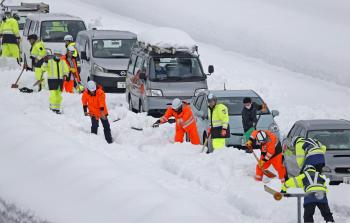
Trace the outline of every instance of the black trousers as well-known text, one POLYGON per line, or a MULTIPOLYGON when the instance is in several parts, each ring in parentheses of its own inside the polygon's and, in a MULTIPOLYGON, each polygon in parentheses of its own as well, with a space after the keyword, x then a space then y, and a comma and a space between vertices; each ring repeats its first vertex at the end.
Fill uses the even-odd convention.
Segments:
POLYGON ((307 223, 312 223, 314 222, 313 215, 314 215, 316 206, 318 207, 323 217, 326 222, 334 222, 333 215, 331 211, 330 210, 328 203, 310 203, 305 205, 304 206, 304 222, 307 223))
MULTIPOLYGON (((106 119, 102 119, 101 117, 100 121, 101 120, 104 130, 104 135, 107 142, 108 143, 112 143, 113 141, 111 134, 111 131, 109 122, 107 118, 106 119)), ((91 127, 91 133, 96 134, 97 134, 99 125, 99 119, 98 121, 95 117, 91 117, 92 126, 91 127)))

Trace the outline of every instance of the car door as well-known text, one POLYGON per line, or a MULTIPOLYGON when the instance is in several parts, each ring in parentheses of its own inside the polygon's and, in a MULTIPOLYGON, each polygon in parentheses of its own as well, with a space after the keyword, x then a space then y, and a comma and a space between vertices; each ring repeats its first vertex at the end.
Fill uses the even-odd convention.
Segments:
POLYGON ((134 77, 134 70, 137 57, 137 55, 136 54, 132 54, 130 57, 127 73, 126 80, 126 98, 128 103, 129 101, 129 97, 132 98, 133 84, 132 82, 134 77))
POLYGON ((81 58, 81 72, 80 74, 82 83, 86 86, 87 82, 91 77, 90 78, 91 70, 91 64, 90 45, 88 39, 84 39, 86 40, 82 41, 83 51, 86 55, 86 58, 81 58))
POLYGON ((291 141, 294 137, 299 136, 300 136, 302 129, 303 128, 296 124, 291 130, 290 133, 287 138, 288 138, 288 143, 290 150, 291 153, 290 154, 285 156, 285 163, 288 173, 294 176, 298 175, 300 170, 297 164, 296 157, 296 151, 292 144, 291 146, 291 141))
POLYGON ((142 89, 142 81, 140 80, 140 76, 139 76, 143 66, 144 61, 143 58, 144 57, 138 56, 136 60, 135 66, 133 74, 134 74, 132 79, 131 80, 131 84, 132 104, 134 107, 135 109, 135 106, 139 105, 140 97, 141 99, 142 89))
POLYGON ((30 57, 30 53, 31 45, 27 38, 30 34, 30 29, 33 23, 34 26, 34 22, 32 20, 28 19, 27 18, 24 28, 23 33, 23 37, 21 41, 21 48, 22 58, 26 60, 27 64, 31 67, 32 67, 32 63, 30 57))

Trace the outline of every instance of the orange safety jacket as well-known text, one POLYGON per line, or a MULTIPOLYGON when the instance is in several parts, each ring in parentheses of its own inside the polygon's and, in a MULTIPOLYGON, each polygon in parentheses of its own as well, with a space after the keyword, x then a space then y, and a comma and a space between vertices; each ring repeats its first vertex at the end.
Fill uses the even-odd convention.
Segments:
MULTIPOLYGON (((267 136, 267 142, 261 145, 261 155, 263 160, 266 161, 267 161, 281 153, 282 153, 282 148, 278 138, 275 134, 270 131, 266 130, 264 130, 267 136)), ((259 131, 260 130, 254 130, 251 135, 250 137, 250 141, 251 139, 254 143, 257 139, 257 135, 259 131)))
POLYGON ((108 115, 108 111, 106 103, 105 94, 105 92, 103 91, 101 86, 98 86, 97 91, 96 89, 95 95, 93 95, 87 90, 85 90, 82 96, 82 101, 84 112, 87 112, 87 108, 90 115, 90 116, 94 116, 97 120, 98 119, 101 117, 101 111, 103 111, 106 116, 108 115))
MULTIPOLYGON (((76 58, 72 57, 71 60, 71 64, 69 61, 66 55, 64 55, 60 58, 65 61, 65 62, 68 66, 70 68, 74 68, 75 70, 75 72, 70 71, 70 75, 72 74, 78 84, 79 83, 81 82, 77 64, 76 58)), ((69 79, 70 80, 72 80, 70 76, 69 79)))
POLYGON ((160 118, 160 123, 163 123, 168 122, 169 118, 174 117, 176 121, 176 127, 184 129, 185 131, 189 131, 192 128, 196 128, 196 124, 195 119, 193 115, 192 111, 190 107, 187 103, 183 102, 182 109, 181 113, 179 113, 175 112, 173 108, 170 105, 167 109, 163 117, 160 118))

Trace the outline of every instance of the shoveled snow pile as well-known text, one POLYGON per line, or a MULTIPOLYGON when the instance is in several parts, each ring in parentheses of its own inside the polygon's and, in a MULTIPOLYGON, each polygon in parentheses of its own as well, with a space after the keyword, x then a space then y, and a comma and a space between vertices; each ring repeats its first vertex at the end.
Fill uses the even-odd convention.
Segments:
POLYGON ((161 48, 187 49, 191 50, 197 45, 195 41, 186 33, 180 30, 172 28, 162 27, 157 27, 149 30, 145 32, 139 34, 138 37, 139 41, 143 42, 147 45, 157 46, 161 48))

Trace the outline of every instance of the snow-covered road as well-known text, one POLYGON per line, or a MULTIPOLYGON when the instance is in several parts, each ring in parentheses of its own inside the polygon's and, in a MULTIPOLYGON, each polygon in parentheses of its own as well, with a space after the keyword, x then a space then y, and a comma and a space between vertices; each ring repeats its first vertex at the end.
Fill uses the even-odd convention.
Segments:
MULTIPOLYGON (((247 223, 280 222, 282 218, 287 223, 296 223, 296 201, 289 198, 277 203, 263 191, 263 184, 256 183, 253 179, 255 169, 253 156, 234 149, 228 148, 208 156, 199 152, 200 148, 189 144, 172 144, 173 126, 165 125, 155 130, 149 127, 155 120, 142 114, 128 112, 124 95, 108 94, 107 99, 110 112, 110 121, 121 118, 118 122, 112 123, 112 134, 116 142, 111 145, 106 144, 102 135, 94 136, 89 133, 90 127, 90 120, 83 116, 80 95, 64 95, 64 115, 58 116, 48 110, 48 92, 25 94, 9 87, 20 71, 5 61, 0 61, 0 95, 1 103, 0 115, 1 119, 0 138, 0 197, 10 203, 14 203, 21 208, 32 211, 41 218, 54 222, 74 223, 79 222, 89 223, 102 222, 243 222, 247 223), (131 126, 146 128, 143 132, 131 130, 131 126)), ((281 68, 269 65, 261 61, 199 42, 201 58, 205 66, 215 64, 216 72, 208 79, 211 89, 222 89, 225 82, 228 89, 254 89, 265 99, 271 108, 280 110, 281 115, 276 119, 284 134, 297 119, 320 118, 341 118, 350 119, 350 106, 346 104, 350 89, 281 68)), ((114 14, 109 11, 78 2, 74 6, 67 1, 54 1, 49 1, 52 11, 72 13, 78 12, 92 26, 101 25, 105 28, 128 30, 138 33, 152 26, 114 14)), ((350 197, 345 195, 350 193, 349 184, 330 188, 329 199, 337 222, 350 222, 350 197)), ((20 85, 30 86, 34 81, 33 73, 28 72, 23 75, 20 85)), ((280 183, 273 179, 269 184, 278 189, 280 183)), ((322 218, 317 215, 317 222, 322 218)))

